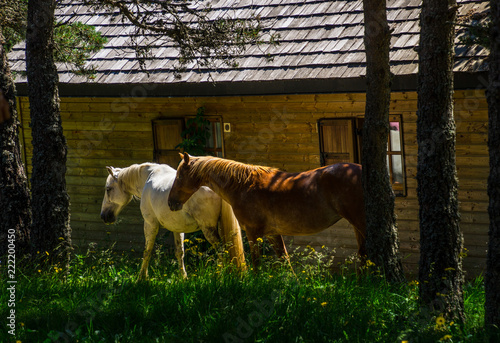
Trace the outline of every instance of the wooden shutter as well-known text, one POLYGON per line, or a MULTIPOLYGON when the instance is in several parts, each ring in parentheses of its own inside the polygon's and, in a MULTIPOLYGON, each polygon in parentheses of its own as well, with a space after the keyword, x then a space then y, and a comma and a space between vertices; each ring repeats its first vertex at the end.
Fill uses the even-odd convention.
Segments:
POLYGON ((357 152, 355 140, 355 129, 353 119, 324 119, 319 121, 320 133, 321 164, 326 165, 344 162, 357 162, 357 152))
POLYGON ((153 121, 154 153, 154 158, 157 163, 167 164, 176 169, 180 161, 178 153, 180 150, 175 148, 182 140, 181 133, 184 128, 184 119, 160 119, 153 121))

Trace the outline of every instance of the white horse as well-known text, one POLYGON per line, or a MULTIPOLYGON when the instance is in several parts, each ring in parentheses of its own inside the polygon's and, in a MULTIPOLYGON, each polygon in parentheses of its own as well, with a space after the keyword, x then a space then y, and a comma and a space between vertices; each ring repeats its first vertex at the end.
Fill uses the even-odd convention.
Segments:
POLYGON ((222 231, 225 237, 225 242, 233 245, 228 249, 233 262, 240 267, 244 265, 243 249, 239 227, 230 205, 207 187, 200 188, 185 205, 182 211, 172 212, 166 202, 176 175, 176 170, 167 165, 148 163, 135 164, 125 168, 106 167, 109 173, 106 182, 106 188, 101 210, 101 217, 106 224, 114 223, 118 214, 131 200, 134 196, 140 199, 140 207, 144 222, 145 246, 142 265, 139 273, 138 280, 148 279, 148 267, 153 247, 160 225, 173 232, 175 240, 175 253, 179 263, 180 271, 183 277, 187 276, 184 264, 184 234, 202 230, 207 240, 214 246, 220 242, 217 226, 220 217, 222 231))

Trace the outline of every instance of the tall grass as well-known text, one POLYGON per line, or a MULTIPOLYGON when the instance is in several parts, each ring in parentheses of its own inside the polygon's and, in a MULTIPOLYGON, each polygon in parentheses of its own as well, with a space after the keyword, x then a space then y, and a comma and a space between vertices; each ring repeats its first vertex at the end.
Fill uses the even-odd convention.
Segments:
MULTIPOLYGON (((415 281, 402 285, 389 285, 376 271, 375 266, 365 266, 363 275, 357 275, 348 268, 349 262, 343 263, 340 272, 331 273, 332 261, 328 254, 309 248, 292 256, 296 277, 291 271, 288 265, 279 261, 273 256, 266 258, 259 272, 251 271, 240 274, 221 262, 216 253, 198 250, 197 242, 188 243, 187 267, 189 276, 186 280, 179 276, 174 258, 159 249, 150 263, 150 281, 135 283, 141 259, 109 250, 88 249, 87 253, 74 256, 69 272, 47 264, 17 266, 16 337, 7 334, 4 327, 1 332, 0 342, 279 342, 481 342, 488 338, 482 328, 484 295, 482 279, 478 279, 466 285, 465 292, 467 322, 462 326, 455 323, 442 322, 440 318, 421 316, 418 306, 418 285, 415 281)), ((6 316, 7 295, 2 291, 2 319, 6 316)), ((2 264, 2 283, 6 285, 4 268, 2 264)))

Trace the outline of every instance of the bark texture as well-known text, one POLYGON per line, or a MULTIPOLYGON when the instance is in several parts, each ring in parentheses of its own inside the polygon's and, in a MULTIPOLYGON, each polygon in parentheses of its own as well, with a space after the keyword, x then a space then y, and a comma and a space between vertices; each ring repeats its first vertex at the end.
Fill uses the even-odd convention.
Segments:
POLYGON ((432 314, 442 315, 450 319, 464 320, 463 288, 462 255, 463 240, 459 225, 460 220, 457 194, 458 184, 455 159, 456 129, 453 114, 453 86, 454 26, 457 8, 456 0, 423 0, 420 21, 421 31, 419 53, 417 132, 418 154, 417 177, 418 184, 417 191, 420 209, 419 213, 420 229, 420 259, 419 264, 420 298, 424 309, 432 314))
POLYGON ((18 131, 19 123, 17 115, 15 100, 15 87, 3 46, 3 36, 0 28, 0 136, 0 150, 1 154, 0 165, 0 240, 0 257, 7 254, 8 242, 14 242, 17 259, 29 252, 31 217, 30 199, 27 178, 22 161, 18 131))
POLYGON ((368 258, 385 273, 387 279, 393 282, 401 282, 405 280, 399 253, 399 241, 394 208, 395 196, 393 191, 387 166, 387 149, 389 130, 389 110, 391 86, 391 77, 389 59, 390 40, 391 36, 387 21, 385 0, 364 0, 365 33, 364 38, 367 63, 367 89, 362 154, 364 199, 367 225, 367 248, 368 258))
POLYGON ((68 261, 71 249, 71 231, 69 223, 69 197, 67 193, 65 177, 66 169, 67 147, 61 123, 58 90, 58 77, 53 58, 53 37, 55 0, 29 0, 28 5, 28 22, 26 46, 26 58, 33 144, 32 175, 32 200, 33 222, 32 237, 36 250, 42 252, 47 252, 61 261, 68 261))
POLYGON ((489 73, 490 81, 489 87, 487 91, 487 95, 489 118, 489 131, 488 142, 490 162, 490 172, 488 182, 489 208, 488 209, 490 222, 489 227, 489 237, 487 261, 487 269, 485 277, 485 322, 486 326, 491 326, 495 325, 497 329, 500 329, 500 5, 498 0, 491 0, 491 16, 493 24, 491 34, 490 67, 489 73))

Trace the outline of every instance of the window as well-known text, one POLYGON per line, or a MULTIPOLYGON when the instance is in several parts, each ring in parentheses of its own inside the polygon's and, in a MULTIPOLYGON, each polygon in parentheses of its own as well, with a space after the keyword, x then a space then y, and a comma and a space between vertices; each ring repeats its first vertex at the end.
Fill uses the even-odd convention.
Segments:
POLYGON ((403 151, 402 129, 401 116, 393 115, 390 118, 390 129, 388 147, 388 155, 387 162, 392 185, 394 190, 397 195, 406 195, 406 190, 405 179, 403 151))
MULTIPOLYGON (((173 118, 153 120, 152 124, 153 128, 154 148, 154 161, 158 163, 165 163, 176 169, 180 161, 178 153, 180 149, 176 148, 178 144, 182 142, 182 133, 185 129, 186 125, 186 121, 189 117, 184 118, 173 118)), ((209 122, 206 128, 208 135, 204 151, 206 154, 220 157, 224 157, 222 127, 222 118, 218 117, 204 117, 209 122)))
MULTIPOLYGON (((204 150, 204 154, 219 157, 224 157, 223 145, 222 124, 222 118, 214 116, 204 116, 203 120, 207 122, 205 129, 207 136, 205 145, 204 150)), ((193 117, 186 117, 186 126, 191 125, 197 125, 196 122, 192 122, 193 117)))
POLYGON ((224 157, 223 151, 223 147, 222 124, 222 119, 219 117, 205 117, 209 122, 207 128, 209 135, 207 139, 205 150, 207 155, 210 155, 218 157, 224 157))
MULTIPOLYGON (((320 157, 322 166, 331 164, 344 162, 361 163, 361 153, 362 139, 361 135, 364 118, 339 118, 329 119, 322 119, 318 122, 320 141, 320 157)), ((404 155, 402 129, 401 115, 390 115, 390 132, 388 140, 387 162, 390 178, 395 194, 399 196, 406 196, 406 182, 404 162, 404 155)))

